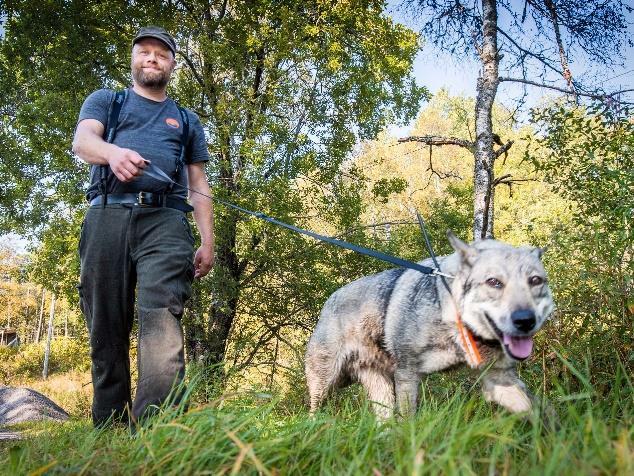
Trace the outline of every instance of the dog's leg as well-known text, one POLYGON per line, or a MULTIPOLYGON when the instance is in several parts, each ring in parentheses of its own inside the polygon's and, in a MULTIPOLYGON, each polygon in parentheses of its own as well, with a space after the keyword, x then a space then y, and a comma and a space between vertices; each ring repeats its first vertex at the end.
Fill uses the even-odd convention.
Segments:
POLYGON ((394 403, 394 383, 388 376, 374 369, 365 368, 357 371, 357 377, 359 381, 367 391, 368 397, 372 404, 374 412, 378 419, 383 421, 388 419, 393 415, 394 403))
POLYGON ((514 367, 508 368, 491 368, 483 377, 483 393, 486 400, 496 402, 510 411, 514 413, 526 412, 532 409, 531 397, 527 390, 525 385, 518 377, 514 367))
POLYGON ((328 385, 323 381, 316 378, 310 378, 307 373, 307 380, 309 393, 310 403, 310 408, 309 412, 311 416, 315 413, 323 401, 328 391, 328 385))
POLYGON ((418 400, 418 393, 420 381, 420 377, 417 373, 407 369, 396 369, 394 380, 396 398, 401 416, 409 416, 414 414, 417 408, 418 400))
POLYGON ((306 364, 306 373, 310 402, 310 415, 312 416, 320 406, 329 390, 330 384, 333 379, 327 376, 322 372, 316 371, 306 364))
POLYGON ((310 415, 314 414, 321 404, 331 389, 341 377, 342 369, 342 358, 335 352, 331 352, 330 349, 310 349, 306 356, 305 370, 310 400, 310 415))

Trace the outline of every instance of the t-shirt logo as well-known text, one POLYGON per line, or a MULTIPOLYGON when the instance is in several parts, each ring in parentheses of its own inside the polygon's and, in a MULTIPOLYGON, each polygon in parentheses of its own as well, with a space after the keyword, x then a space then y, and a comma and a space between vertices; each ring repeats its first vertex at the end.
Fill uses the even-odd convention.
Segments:
POLYGON ((176 119, 172 118, 166 118, 165 122, 166 122, 167 125, 173 128, 178 129, 180 126, 179 122, 176 119))

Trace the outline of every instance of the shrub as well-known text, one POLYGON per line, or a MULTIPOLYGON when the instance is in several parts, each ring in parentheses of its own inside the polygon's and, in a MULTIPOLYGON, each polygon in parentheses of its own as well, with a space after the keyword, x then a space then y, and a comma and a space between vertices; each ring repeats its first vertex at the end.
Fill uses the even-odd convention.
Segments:
MULTIPOLYGON (((24 379, 38 377, 42 374, 45 349, 45 343, 33 343, 23 345, 16 348, 0 347, 0 377, 4 384, 10 385, 24 379)), ((85 340, 79 340, 67 338, 57 338, 52 341, 49 364, 49 374, 71 371, 87 371, 90 367, 88 344, 85 340)))

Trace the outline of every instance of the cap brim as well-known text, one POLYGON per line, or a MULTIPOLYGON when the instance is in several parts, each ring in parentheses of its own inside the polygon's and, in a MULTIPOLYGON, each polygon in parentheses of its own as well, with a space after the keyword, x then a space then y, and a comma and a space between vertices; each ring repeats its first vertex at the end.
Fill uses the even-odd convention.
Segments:
POLYGON ((134 45, 139 41, 143 39, 150 38, 152 38, 160 41, 172 52, 175 57, 176 53, 176 52, 174 48, 163 38, 159 35, 147 34, 146 34, 135 37, 132 44, 134 45))

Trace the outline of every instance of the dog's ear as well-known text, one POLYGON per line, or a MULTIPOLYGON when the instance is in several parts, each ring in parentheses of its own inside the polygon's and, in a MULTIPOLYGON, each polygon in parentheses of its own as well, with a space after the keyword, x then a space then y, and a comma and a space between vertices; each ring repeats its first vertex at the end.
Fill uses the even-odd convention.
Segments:
POLYGON ((447 236, 451 245, 456 252, 458 252, 461 258, 462 262, 468 265, 468 266, 472 266, 477 256, 478 252, 476 249, 458 238, 451 230, 447 230, 447 236))
POLYGON ((535 247, 531 252, 537 256, 537 258, 541 260, 542 257, 545 252, 547 251, 548 247, 535 247))

